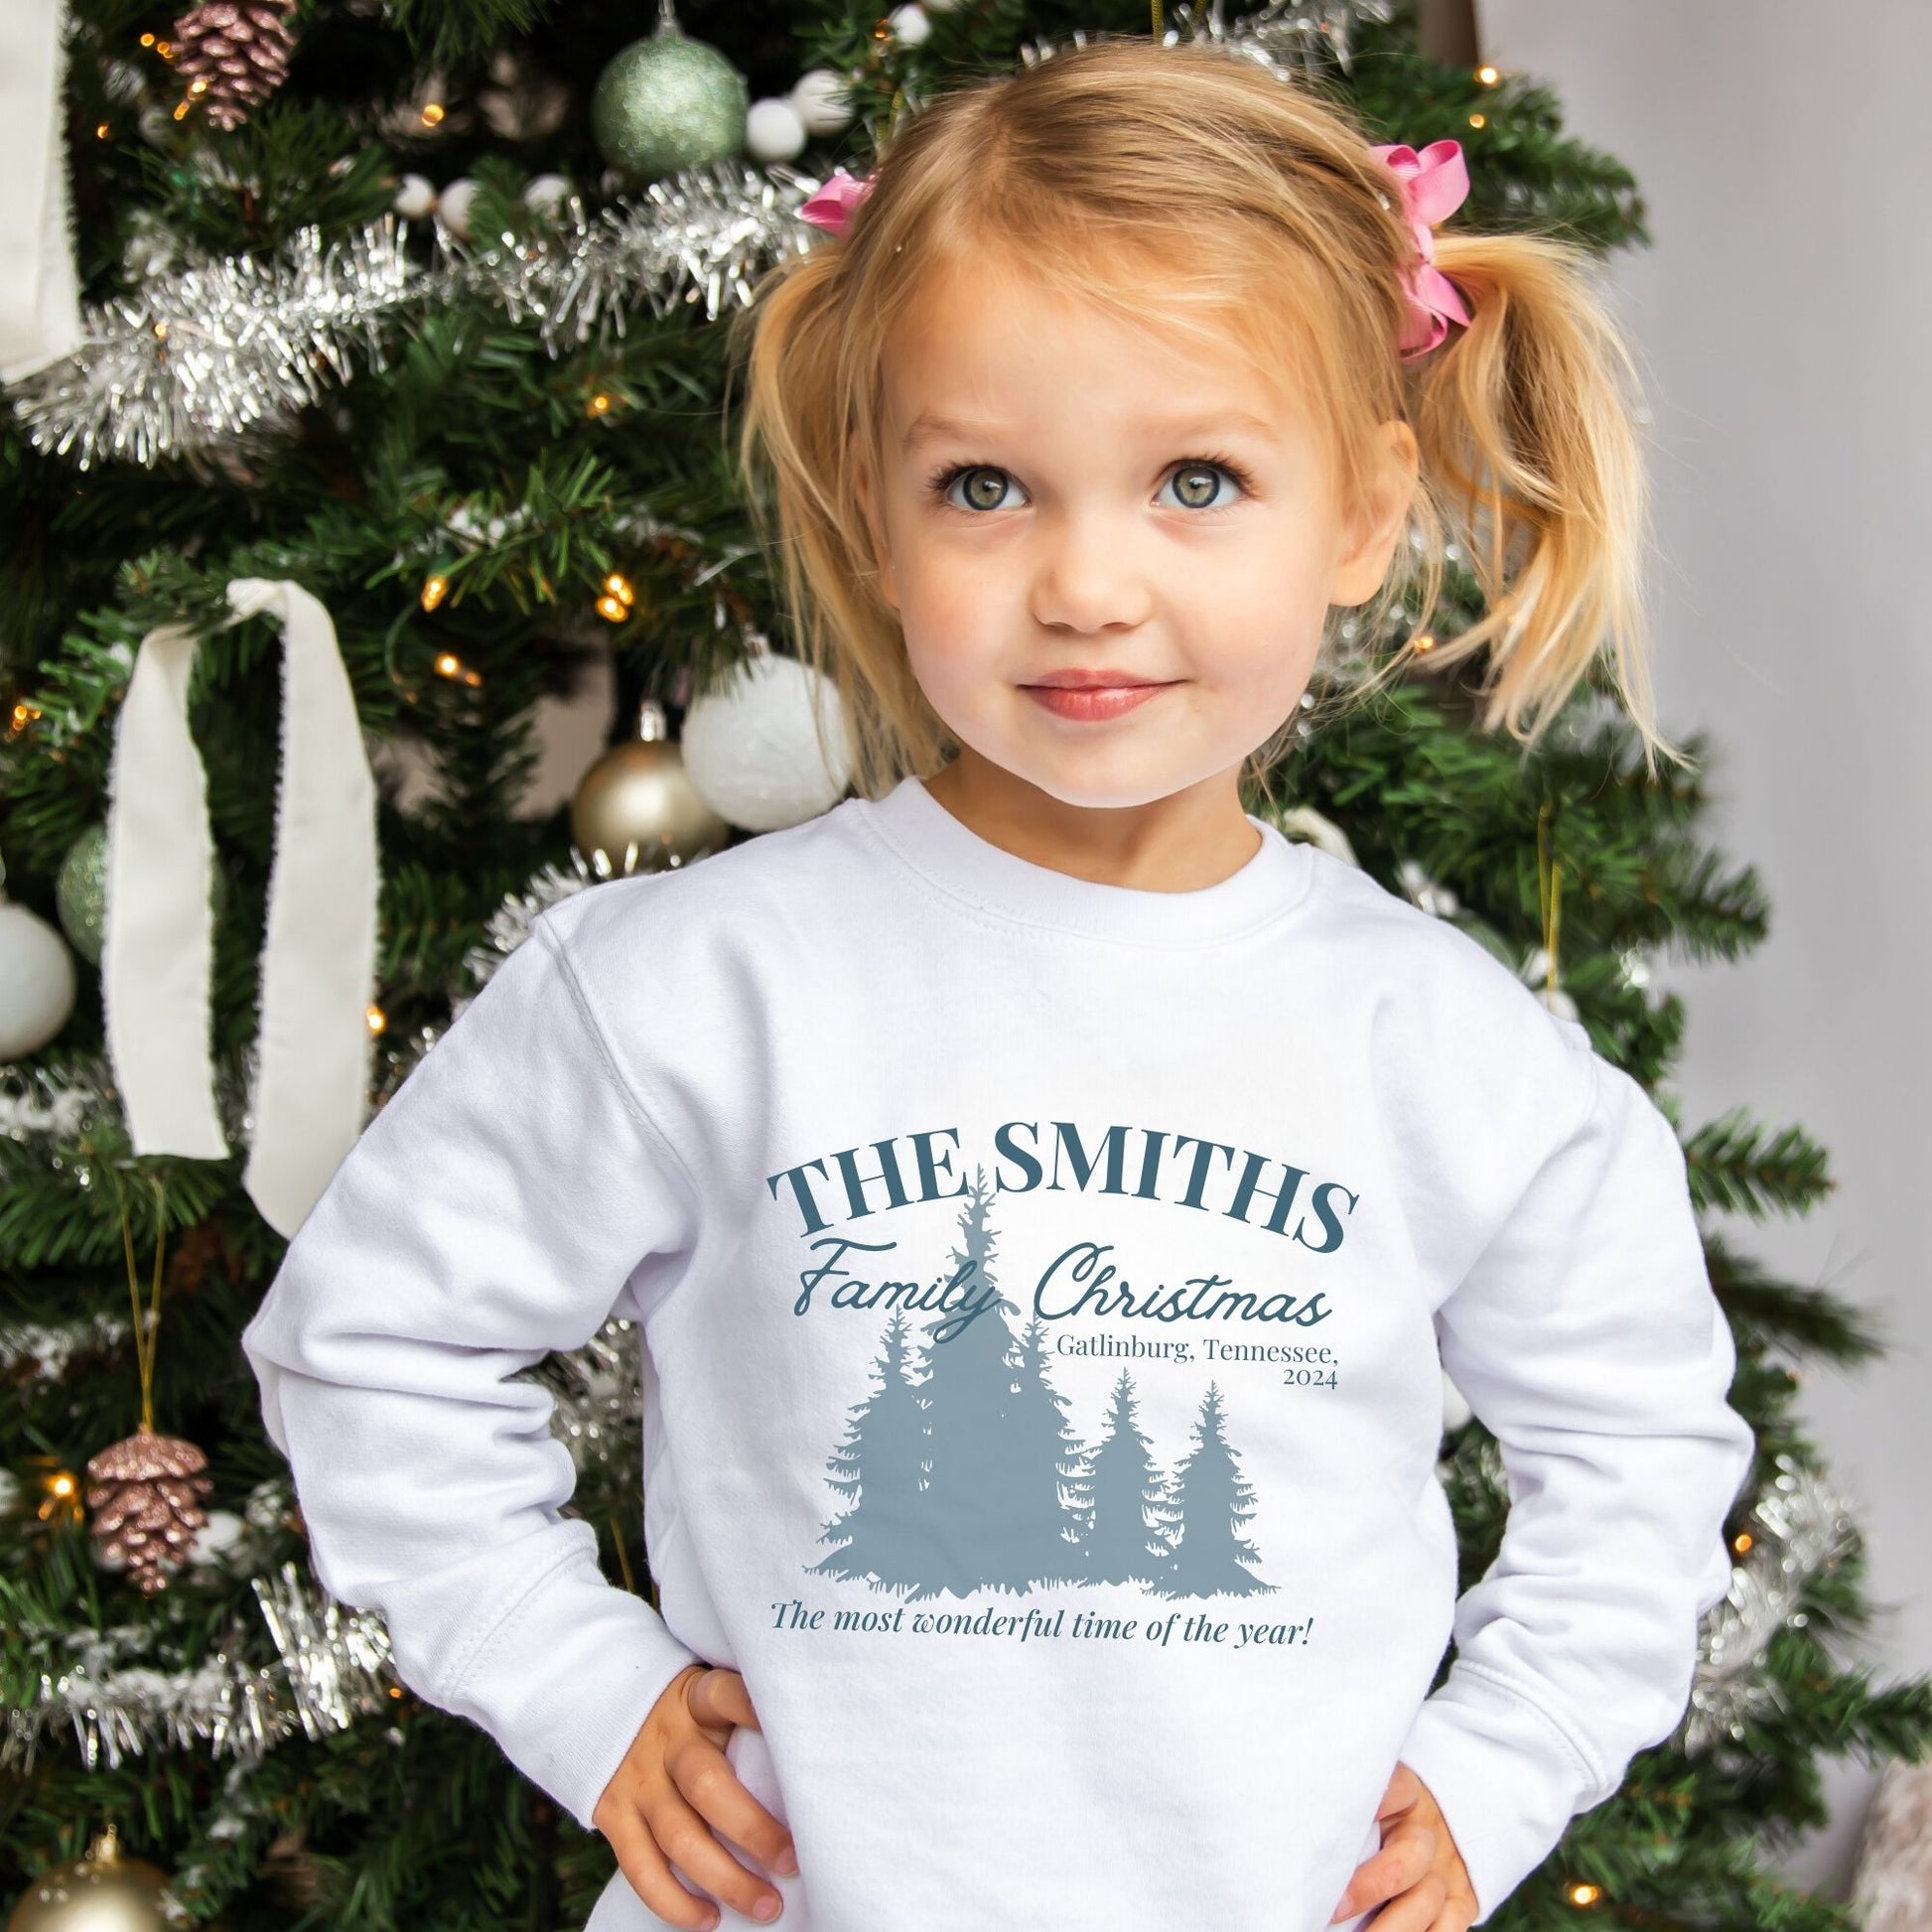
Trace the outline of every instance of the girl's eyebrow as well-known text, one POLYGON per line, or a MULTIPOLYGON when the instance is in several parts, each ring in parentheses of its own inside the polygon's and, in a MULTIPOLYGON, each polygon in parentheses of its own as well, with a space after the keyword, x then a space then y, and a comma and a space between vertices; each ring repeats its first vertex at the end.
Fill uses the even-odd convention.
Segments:
MULTIPOLYGON (((1238 429, 1265 436, 1277 434, 1277 426, 1247 411, 1229 410, 1177 417, 1136 419, 1149 438, 1169 439, 1238 429)), ((901 446, 906 453, 930 441, 949 439, 968 441, 1004 434, 1003 425, 965 421, 923 411, 910 425, 901 446)))

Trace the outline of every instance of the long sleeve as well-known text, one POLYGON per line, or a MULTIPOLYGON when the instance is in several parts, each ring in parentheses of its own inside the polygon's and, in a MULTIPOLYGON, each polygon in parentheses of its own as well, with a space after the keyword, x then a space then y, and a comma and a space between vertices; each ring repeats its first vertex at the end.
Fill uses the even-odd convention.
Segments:
POLYGON ((691 1175, 619 1072, 551 909, 369 1123, 299 1229, 242 1344, 259 1381, 266 1431, 291 1463, 317 1576, 335 1596, 384 1616, 399 1674, 424 1700, 483 1726, 517 1767, 584 1826, 662 1687, 694 1658, 647 1602, 603 1578, 592 1526, 559 1513, 575 1487, 573 1457, 549 1430, 553 1396, 515 1373, 593 1336, 643 1258, 681 1254, 696 1227, 691 1175))
POLYGON ((1633 1753, 1668 1736, 1689 1702, 1701 1616, 1725 1593, 1731 1567, 1722 1528, 1753 1454, 1753 1432, 1726 1400, 1736 1360, 1731 1331, 1710 1285, 1680 1147, 1670 1123, 1636 1081, 1595 1054, 1573 1025, 1565 1042, 1588 1061, 1589 1094, 1577 1125, 1553 1148, 1502 1227, 1437 1311, 1442 1362, 1499 1445, 1512 1501, 1498 1558, 1455 1605, 1451 1673, 1422 1707, 1400 1754, 1436 1796, 1473 1881, 1480 1924, 1557 1846, 1571 1818, 1614 1794, 1633 1753))

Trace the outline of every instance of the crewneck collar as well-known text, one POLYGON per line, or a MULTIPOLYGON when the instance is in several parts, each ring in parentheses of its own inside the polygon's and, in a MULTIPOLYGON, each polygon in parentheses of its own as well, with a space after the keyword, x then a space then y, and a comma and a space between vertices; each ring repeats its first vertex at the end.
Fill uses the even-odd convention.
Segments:
POLYGON ((1259 849, 1231 875, 1206 888, 1174 892, 1141 889, 1086 880, 1022 858, 976 833, 930 793, 917 775, 906 775, 878 800, 856 798, 846 802, 897 857, 945 894, 980 912, 1027 925, 1158 947, 1180 947, 1233 940, 1272 921, 1302 902, 1311 886, 1314 868, 1311 850, 1253 814, 1244 814, 1262 835, 1259 849))

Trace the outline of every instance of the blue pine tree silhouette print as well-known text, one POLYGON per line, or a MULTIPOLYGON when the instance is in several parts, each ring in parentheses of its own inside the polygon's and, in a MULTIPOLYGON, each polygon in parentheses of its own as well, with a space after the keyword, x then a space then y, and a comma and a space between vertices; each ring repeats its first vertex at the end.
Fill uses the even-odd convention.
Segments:
POLYGON ((876 1590, 913 1584, 930 1566, 930 1554, 920 1546, 927 1533, 921 1487, 924 1470, 924 1421, 918 1397, 905 1375, 907 1325, 903 1313, 895 1312, 886 1328, 882 1354, 873 1367, 883 1386, 851 1410, 846 1441, 832 1455, 828 1480, 852 1505, 818 1539, 837 1546, 823 1560, 805 1567, 812 1574, 849 1579, 870 1578, 876 1590))
POLYGON ((1086 1520, 1081 1562, 1081 1581, 1092 1583, 1150 1582, 1166 1568, 1167 1551, 1149 1516, 1150 1509, 1158 1509, 1165 1491, 1165 1481, 1137 1420, 1133 1377, 1124 1369, 1115 1386, 1101 1438, 1087 1452, 1088 1469, 1070 1486, 1086 1520))
POLYGON ((1004 1315, 1019 1309, 998 1293, 995 1260, 996 1237, 987 1216, 993 1192, 978 1170, 961 1214, 961 1245, 952 1251, 949 1276, 970 1303, 992 1293, 991 1303, 962 1326, 954 1310, 925 1324, 924 1377, 917 1387, 927 1424, 925 1519, 931 1528, 931 1562, 912 1594, 920 1597, 948 1590, 963 1597, 1013 1570, 1015 1498, 1002 1486, 1014 1473, 1000 1449, 1012 1398, 1014 1334, 1004 1315))
POLYGON ((1038 1585, 1146 1584, 1158 1596, 1201 1596, 1274 1590, 1246 1568, 1259 1554, 1238 1530, 1253 1514, 1253 1494, 1227 1439, 1219 1388, 1210 1383, 1193 1430, 1194 1448, 1167 1479, 1139 1423, 1134 1378, 1122 1371, 1098 1442, 1084 1449, 1049 1375, 1044 1326, 1037 1315, 1018 1337, 1006 1317, 1020 1311, 998 1291, 989 1185, 978 1171, 960 1217, 961 1239, 949 1257, 947 1309, 919 1326, 927 1339, 913 1343, 904 1311, 893 1312, 872 1369, 880 1385, 850 1410, 846 1438, 829 1458, 827 1480, 848 1504, 818 1539, 835 1547, 808 1574, 858 1580, 916 1598, 993 1588, 1017 1594, 1038 1585), (918 1348, 918 1380, 908 1356, 918 1348))
POLYGON ((1079 1438, 1064 1419, 1069 1400, 1052 1388, 1046 1373, 1043 1324, 1036 1315, 1017 1341, 1007 1408, 999 1436, 986 1448, 985 1465, 990 1493, 1007 1498, 1007 1520, 1003 1567, 984 1581, 1018 1591, 1035 1584, 1083 1581, 1077 1514, 1062 1497, 1079 1479, 1084 1457, 1079 1438))
POLYGON ((1163 1510, 1167 1558, 1153 1590, 1156 1595, 1199 1597, 1272 1591, 1277 1587, 1260 1580, 1245 1565, 1258 1560, 1256 1548, 1239 1534, 1239 1526, 1253 1516, 1253 1488, 1240 1474, 1235 1451, 1225 1437, 1219 1387, 1209 1384, 1194 1429, 1195 1446, 1174 1472, 1163 1510))

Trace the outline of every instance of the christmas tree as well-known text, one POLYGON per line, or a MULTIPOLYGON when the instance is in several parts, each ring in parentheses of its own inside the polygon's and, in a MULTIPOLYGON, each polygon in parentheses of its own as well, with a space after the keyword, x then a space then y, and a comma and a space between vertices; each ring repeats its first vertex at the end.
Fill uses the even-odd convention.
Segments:
MULTIPOLYGON (((543 0, 204 0, 184 16, 127 0, 24 0, 49 52, 43 134, 61 137, 74 257, 49 222, 30 283, 55 317, 0 410, 0 497, 12 540, 0 569, 0 1901, 42 1932, 74 1922, 48 1879, 96 1853, 131 1929, 166 1919, 227 1926, 544 1928, 580 1925, 616 1863, 470 1725, 418 1700, 395 1677, 380 1622, 327 1598, 237 1340, 314 1186, 548 902, 634 867, 684 863, 830 807, 847 786, 821 686, 799 661, 728 436, 735 331, 763 270, 813 241, 802 204, 952 80, 1015 68, 1099 33, 1213 39, 1347 101, 1380 141, 1463 143, 1473 223, 1566 232, 1601 254, 1648 239, 1628 172, 1565 134, 1558 103, 1533 78, 1427 59, 1411 5, 1375 0, 1248 14, 990 0, 854 13, 832 4, 561 7, 543 0), (564 809, 520 810, 539 753, 540 708, 609 663, 616 696, 609 746, 564 809), (85 296, 83 340, 62 341, 62 288, 85 296)), ((1396 637, 1342 625, 1286 752, 1248 802, 1484 942, 1654 1094, 1679 1127, 1699 1207, 1755 1216, 1804 1212, 1831 1187, 1826 1153, 1799 1128, 1680 1120, 1668 1085, 1687 1016, 1648 976, 1660 954, 1736 957, 1768 933, 1763 892, 1702 837, 1704 741, 1653 769, 1605 675, 1592 674, 1531 753, 1483 725, 1472 663, 1373 679, 1396 637)), ((1859 1534, 1792 1410, 1801 1362, 1866 1359, 1880 1340, 1836 1297, 1774 1280, 1714 1231, 1706 1242, 1761 1453, 1732 1514, 1733 1589, 1708 1617, 1691 1709, 1495 1916, 1495 1924, 1836 1928, 1851 1918, 1778 1882, 1776 1855, 1822 1816, 1822 1755, 1921 1756, 1932 1739, 1932 1685, 1873 1686, 1855 1653, 1866 1614, 1859 1534)), ((613 1584, 650 1592, 639 1524, 635 1336, 616 1321, 580 1353, 540 1364, 613 1584)), ((1464 1415, 1442 1457, 1469 1584, 1493 1558, 1509 1499, 1497 1444, 1464 1415)), ((1434 607, 1397 616, 1449 641, 1483 615, 1479 583, 1458 552, 1434 607)), ((1239 1472, 1207 1414, 1195 1473, 1229 1520, 1239 1472)))

